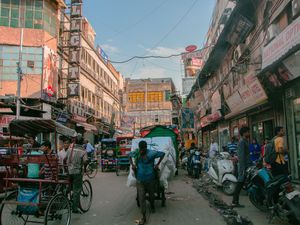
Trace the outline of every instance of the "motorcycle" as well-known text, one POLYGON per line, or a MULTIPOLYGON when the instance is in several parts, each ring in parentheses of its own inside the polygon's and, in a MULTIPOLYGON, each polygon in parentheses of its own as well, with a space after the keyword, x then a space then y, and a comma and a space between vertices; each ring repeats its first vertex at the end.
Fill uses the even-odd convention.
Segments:
POLYGON ((192 171, 192 175, 195 179, 199 179, 201 171, 201 166, 202 168, 201 161, 201 155, 199 151, 196 151, 192 157, 191 161, 192 171))
POLYGON ((193 172, 192 163, 192 158, 194 154, 195 150, 193 149, 191 150, 190 151, 189 156, 187 158, 187 171, 189 176, 192 176, 193 172))
POLYGON ((234 193, 236 186, 237 182, 237 178, 234 174, 234 167, 233 162, 229 153, 225 152, 220 152, 222 153, 218 153, 211 161, 211 165, 210 163, 208 174, 212 179, 215 184, 219 186, 222 186, 223 192, 228 195, 232 195, 234 193))
POLYGON ((262 211, 266 212, 270 212, 270 221, 275 217, 288 222, 298 224, 300 223, 300 191, 294 190, 291 182, 289 177, 285 175, 281 175, 276 177, 273 177, 270 171, 266 168, 259 169, 255 165, 247 169, 245 186, 248 192, 249 199, 252 204, 257 208, 262 211))

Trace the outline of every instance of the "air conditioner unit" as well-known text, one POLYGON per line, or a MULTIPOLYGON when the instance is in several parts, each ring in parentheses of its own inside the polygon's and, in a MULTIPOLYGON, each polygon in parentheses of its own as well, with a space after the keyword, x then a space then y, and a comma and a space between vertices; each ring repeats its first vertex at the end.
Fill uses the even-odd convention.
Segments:
POLYGON ((267 39, 266 37, 267 43, 268 43, 276 37, 280 32, 280 30, 278 26, 276 25, 278 24, 271 24, 268 29, 267 34, 267 39))
POLYGON ((293 0, 292 3, 292 13, 293 17, 295 17, 299 15, 300 13, 300 0, 293 0))
POLYGON ((245 49, 245 44, 240 44, 235 50, 233 56, 233 60, 236 62, 238 62, 243 53, 245 49))

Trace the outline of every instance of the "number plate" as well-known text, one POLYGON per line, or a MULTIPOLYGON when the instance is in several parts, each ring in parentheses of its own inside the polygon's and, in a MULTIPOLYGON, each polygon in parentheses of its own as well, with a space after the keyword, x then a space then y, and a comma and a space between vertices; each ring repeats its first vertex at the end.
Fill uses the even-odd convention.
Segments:
POLYGON ((298 191, 293 191, 293 192, 286 194, 286 197, 290 200, 294 198, 295 196, 300 195, 300 192, 298 191))

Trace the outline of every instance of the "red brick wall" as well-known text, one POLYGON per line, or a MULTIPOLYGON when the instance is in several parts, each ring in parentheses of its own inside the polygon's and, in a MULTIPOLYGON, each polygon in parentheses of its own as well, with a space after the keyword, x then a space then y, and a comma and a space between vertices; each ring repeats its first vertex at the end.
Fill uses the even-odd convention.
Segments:
MULTIPOLYGON (((41 75, 25 75, 22 80, 21 83, 21 97, 26 98, 40 98, 41 96, 41 75)), ((16 95, 17 93, 17 81, 1 81, 0 95, 11 94, 16 95)))

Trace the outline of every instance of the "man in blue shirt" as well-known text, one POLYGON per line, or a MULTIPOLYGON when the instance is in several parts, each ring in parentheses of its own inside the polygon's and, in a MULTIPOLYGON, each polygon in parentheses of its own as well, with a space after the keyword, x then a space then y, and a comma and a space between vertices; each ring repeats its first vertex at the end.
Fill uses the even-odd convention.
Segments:
POLYGON ((138 198, 141 210, 142 216, 143 216, 139 223, 140 224, 144 224, 146 221, 146 192, 150 193, 149 194, 149 199, 151 207, 152 212, 155 212, 154 204, 155 178, 155 170, 157 170, 160 164, 164 157, 165 153, 163 152, 155 151, 147 149, 147 142, 141 141, 139 144, 139 148, 129 154, 130 163, 134 172, 136 176, 137 182, 137 188, 138 198), (157 164, 155 166, 155 158, 160 158, 157 164))
POLYGON ((232 142, 228 143, 227 148, 228 146, 228 150, 231 155, 235 155, 237 152, 238 144, 237 146, 236 138, 234 136, 231 138, 231 141, 232 142))
POLYGON ((86 140, 84 142, 84 147, 87 153, 89 159, 91 159, 93 155, 95 149, 94 148, 89 142, 90 141, 86 140))

